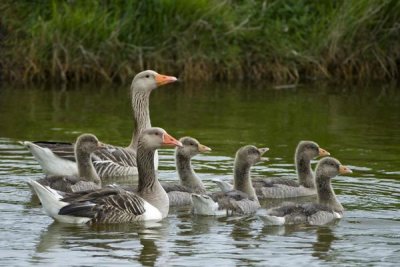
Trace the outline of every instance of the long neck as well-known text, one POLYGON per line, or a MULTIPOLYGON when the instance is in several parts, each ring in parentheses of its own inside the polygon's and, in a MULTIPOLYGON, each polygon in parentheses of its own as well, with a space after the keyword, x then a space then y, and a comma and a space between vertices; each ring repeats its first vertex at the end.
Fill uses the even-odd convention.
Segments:
POLYGON ((258 200, 257 196, 251 182, 250 177, 250 171, 251 165, 247 163, 245 163, 235 162, 234 173, 234 189, 237 190, 241 191, 249 195, 249 197, 258 200))
POLYGON ((149 149, 147 149, 140 145, 140 143, 138 144, 137 153, 137 165, 139 181, 138 182, 138 192, 142 191, 142 190, 151 188, 156 184, 157 178, 156 180, 156 175, 154 167, 154 156, 155 150, 149 149))
POLYGON ((315 188, 315 183, 313 173, 311 167, 311 160, 305 155, 301 153, 297 153, 295 159, 296 163, 296 167, 299 180, 299 184, 305 187, 310 188, 315 188))
POLYGON ((137 149, 138 138, 140 134, 143 130, 151 127, 150 115, 149 108, 149 101, 150 93, 149 91, 143 92, 138 92, 132 91, 132 105, 134 121, 134 128, 131 142, 129 148, 133 149, 137 149))
POLYGON ((138 141, 137 152, 137 164, 139 181, 138 182, 138 194, 144 199, 159 210, 162 214, 163 218, 166 217, 169 211, 169 199, 167 194, 157 179, 156 174, 154 167, 154 158, 155 150, 146 148, 138 141))
POLYGON ((93 165, 91 158, 91 154, 76 148, 75 152, 75 156, 77 160, 78 172, 80 178, 85 181, 89 181, 93 182, 97 184, 101 184, 101 181, 93 165))
POLYGON ((335 211, 337 212, 341 212, 345 209, 343 207, 337 198, 331 184, 331 178, 321 173, 317 173, 316 181, 317 187, 318 203, 325 205, 331 208, 335 211))
POLYGON ((205 187, 204 186, 202 182, 197 176, 194 172, 194 171, 191 165, 191 158, 187 156, 183 155, 178 152, 177 151, 175 155, 176 161, 176 166, 177 170, 180 180, 181 185, 188 187, 195 191, 195 192, 199 194, 203 194, 206 193, 205 187))

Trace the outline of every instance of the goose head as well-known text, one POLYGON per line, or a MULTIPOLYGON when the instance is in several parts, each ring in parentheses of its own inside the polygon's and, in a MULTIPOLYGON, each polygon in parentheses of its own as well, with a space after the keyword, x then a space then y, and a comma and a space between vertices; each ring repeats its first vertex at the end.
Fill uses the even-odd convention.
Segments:
POLYGON ((351 169, 350 168, 343 165, 336 159, 331 157, 327 157, 320 160, 316 168, 316 176, 319 177, 324 177, 325 179, 329 179, 334 177, 340 174, 348 174, 352 173, 351 169))
POLYGON ((131 85, 132 91, 142 92, 145 93, 145 92, 149 93, 156 88, 160 86, 175 82, 177 81, 177 78, 173 76, 169 76, 160 74, 152 70, 146 70, 137 74, 134 78, 131 85))
POLYGON ((297 147, 296 151, 296 155, 303 155, 308 159, 310 160, 316 157, 329 156, 330 154, 329 152, 322 148, 320 148, 318 144, 312 141, 300 141, 297 147))
POLYGON ((211 148, 201 144, 199 141, 194 138, 190 137, 184 137, 179 140, 182 143, 183 147, 177 147, 176 149, 176 153, 182 155, 187 158, 191 158, 200 153, 207 152, 211 151, 211 148))
POLYGON ((79 150, 90 154, 91 153, 96 151, 97 150, 105 147, 105 145, 98 140, 97 137, 92 134, 82 134, 77 138, 76 145, 77 149, 79 149, 79 150))
POLYGON ((266 161, 269 159, 263 157, 262 158, 263 154, 269 150, 269 148, 258 148, 252 145, 246 145, 238 150, 236 154, 236 162, 244 163, 245 164, 254 165, 259 162, 262 161, 266 161))
POLYGON ((162 147, 163 146, 174 146, 181 147, 183 146, 181 142, 177 140, 166 132, 163 128, 154 127, 143 130, 139 138, 139 144, 140 144, 145 147, 151 149, 157 149, 162 147))

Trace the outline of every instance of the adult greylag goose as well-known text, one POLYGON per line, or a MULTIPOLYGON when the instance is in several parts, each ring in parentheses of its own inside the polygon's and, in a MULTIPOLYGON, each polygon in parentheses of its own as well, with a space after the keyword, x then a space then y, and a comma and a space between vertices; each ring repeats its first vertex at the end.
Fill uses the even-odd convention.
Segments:
POLYGON ((182 144, 171 136, 164 130, 160 128, 150 128, 142 131, 137 142, 137 165, 139 178, 137 194, 120 188, 106 188, 85 192, 70 193, 64 198, 56 191, 35 181, 29 182, 37 194, 47 215, 58 221, 66 223, 122 223, 138 221, 161 220, 167 216, 169 209, 169 201, 168 196, 156 177, 156 171, 154 167, 154 157, 155 151, 163 145, 183 146, 182 144))
MULTIPOLYGON (((256 193, 259 199, 280 198, 287 198, 309 196, 318 194, 315 187, 314 176, 311 166, 311 160, 316 157, 321 156, 327 156, 331 154, 324 149, 320 148, 317 143, 310 141, 300 141, 296 149, 295 156, 295 163, 298 179, 298 181, 288 178, 283 177, 279 178, 256 178, 252 180, 256 193)), ((213 181, 223 190, 227 190, 229 187, 229 183, 222 181, 217 181, 213 181)))
MULTIPOLYGON (((195 173, 191 164, 191 159, 200 153, 211 151, 210 148, 199 143, 199 141, 191 137, 184 137, 178 140, 184 145, 181 147, 176 147, 175 152, 175 161, 180 183, 179 184, 171 183, 161 183, 169 198, 169 206, 184 206, 192 204, 191 197, 191 193, 205 194, 206 190, 200 178, 195 173)), ((110 185, 110 187, 121 187, 126 190, 134 192, 137 192, 137 187, 128 186, 110 185)))
POLYGON ((102 143, 98 141, 97 137, 91 134, 81 134, 77 139, 75 146, 75 155, 78 168, 79 176, 47 176, 44 178, 37 180, 37 182, 44 186, 47 186, 55 190, 63 192, 73 192, 97 189, 101 189, 101 181, 94 168, 93 164, 91 160, 91 154, 96 151, 104 147, 102 143))
POLYGON ((180 184, 171 184, 163 183, 162 185, 168 194, 170 203, 170 206, 183 206, 192 204, 191 197, 191 193, 205 194, 206 190, 201 180, 195 173, 191 164, 191 159, 200 153, 211 151, 210 148, 199 143, 199 141, 194 138, 190 137, 184 137, 179 140, 182 143, 183 147, 176 147, 175 154, 176 167, 180 180, 180 184))
POLYGON ((259 215, 266 223, 274 225, 293 224, 301 224, 322 225, 330 222, 338 218, 342 218, 344 209, 343 207, 337 198, 331 184, 331 179, 340 174, 348 174, 353 172, 347 167, 342 165, 338 160, 331 157, 327 157, 320 160, 316 168, 316 182, 318 199, 317 203, 307 203, 301 204, 291 203, 287 203, 279 207, 267 210, 267 215, 259 215))
POLYGON ((247 214, 255 212, 260 206, 259 202, 251 181, 250 170, 253 165, 263 160, 262 156, 269 148, 258 148, 254 146, 248 145, 238 149, 235 157, 234 170, 234 185, 233 190, 226 192, 216 192, 208 195, 192 194, 193 210, 192 210, 194 214, 205 215, 239 214, 247 214))
MULTIPOLYGON (((100 178, 137 175, 136 155, 137 139, 140 133, 145 129, 151 127, 149 108, 149 98, 152 91, 157 87, 177 81, 177 77, 163 75, 151 70, 147 70, 137 74, 134 78, 131 85, 131 95, 134 123, 134 130, 130 145, 126 147, 121 147, 110 145, 106 145, 106 149, 104 149, 94 152, 92 159, 96 170, 100 178)), ((78 169, 74 157, 73 144, 69 143, 55 142, 32 142, 26 141, 22 143, 29 149, 44 171, 48 175, 78 175, 78 169)), ((156 151, 155 167, 158 168, 158 155, 156 151)))

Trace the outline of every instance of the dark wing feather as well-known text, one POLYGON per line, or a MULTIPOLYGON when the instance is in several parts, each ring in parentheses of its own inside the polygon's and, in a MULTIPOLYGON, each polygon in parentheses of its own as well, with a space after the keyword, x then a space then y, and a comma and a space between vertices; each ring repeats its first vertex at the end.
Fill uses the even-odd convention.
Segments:
MULTIPOLYGON (((123 190, 113 189, 108 188, 89 193, 86 195, 80 197, 78 193, 78 198, 70 204, 62 208, 59 213, 61 215, 66 215, 84 217, 92 218, 92 222, 111 223, 119 223, 135 221, 136 217, 144 214, 145 211, 144 206, 144 200, 134 193, 123 190)), ((62 200, 68 199, 66 198, 62 200)))
POLYGON ((249 198, 248 194, 238 190, 233 190, 226 192, 217 192, 210 195, 216 203, 218 201, 219 209, 223 210, 225 209, 233 214, 246 214, 251 213, 256 211, 260 206, 259 202, 252 198, 249 198))
POLYGON ((245 193, 241 191, 237 190, 230 190, 232 191, 224 192, 220 191, 209 194, 211 197, 215 202, 219 202, 222 199, 226 198, 230 198, 235 200, 238 201, 249 198, 249 196, 245 193))
POLYGON ((282 217, 287 215, 291 215, 300 214, 306 216, 310 216, 320 211, 334 212, 333 211, 333 210, 324 205, 316 203, 308 203, 300 204, 289 202, 288 202, 279 207, 270 209, 268 213, 269 213, 269 215, 282 217))
POLYGON ((278 184, 290 186, 294 187, 298 187, 299 185, 299 183, 295 180, 287 178, 279 177, 275 178, 253 178, 252 181, 253 186, 257 188, 258 187, 273 187, 273 186, 278 184))
POLYGON ((88 201, 93 202, 97 200, 95 199, 100 199, 108 196, 117 194, 121 192, 121 189, 117 187, 115 188, 111 188, 107 187, 99 190, 90 190, 78 192, 71 193, 67 193, 63 199, 61 201, 69 203, 84 202, 88 201))
POLYGON ((95 152, 94 151, 93 160, 96 161, 111 161, 123 166, 136 166, 136 152, 133 150, 121 147, 114 146, 110 145, 107 145, 106 148, 101 149, 95 152))
POLYGON ((196 193, 193 190, 185 186, 177 184, 165 183, 161 183, 162 186, 167 193, 175 191, 191 193, 196 193))
POLYGON ((259 202, 252 198, 249 198, 248 194, 238 190, 232 190, 227 192, 217 192, 210 194, 211 198, 217 203, 218 201, 219 209, 223 210, 225 209, 233 214, 246 214, 251 213, 256 211, 260 206, 259 202))
POLYGON ((80 178, 76 176, 45 176, 47 177, 38 180, 36 181, 43 185, 62 192, 73 192, 72 188, 70 187, 74 185, 80 181, 80 178))
POLYGON ((80 202, 72 204, 71 204, 64 207, 60 209, 59 214, 60 215, 67 215, 71 216, 80 217, 94 218, 96 214, 96 210, 92 208, 96 205, 95 204, 90 202, 80 202))

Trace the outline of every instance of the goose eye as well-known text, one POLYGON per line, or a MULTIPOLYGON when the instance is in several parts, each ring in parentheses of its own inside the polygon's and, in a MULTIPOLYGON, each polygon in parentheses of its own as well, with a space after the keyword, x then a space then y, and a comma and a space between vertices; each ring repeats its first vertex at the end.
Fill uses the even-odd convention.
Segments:
POLYGON ((145 77, 148 78, 151 76, 147 74, 145 77))
POLYGON ((154 135, 159 136, 159 133, 157 132, 154 133, 156 134, 154 135))

